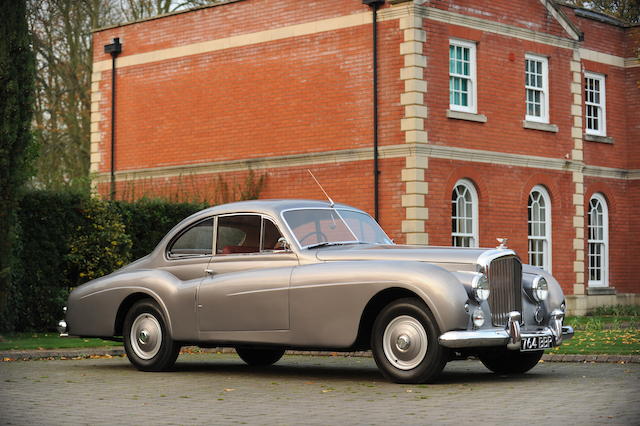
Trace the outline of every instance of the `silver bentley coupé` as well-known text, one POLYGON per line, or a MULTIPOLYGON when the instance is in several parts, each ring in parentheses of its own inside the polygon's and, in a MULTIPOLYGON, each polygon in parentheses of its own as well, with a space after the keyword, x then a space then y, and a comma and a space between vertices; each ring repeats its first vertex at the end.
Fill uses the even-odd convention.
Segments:
POLYGON ((347 205, 305 200, 261 200, 232 203, 209 208, 190 216, 173 228, 150 254, 109 275, 80 286, 70 294, 65 319, 59 325, 60 332, 82 337, 122 338, 129 361, 140 370, 157 371, 171 369, 183 344, 205 347, 233 347, 248 365, 265 366, 277 362, 287 349, 345 351, 371 350, 382 375, 398 383, 418 383, 433 380, 450 360, 476 356, 492 371, 502 373, 524 373, 536 365, 544 351, 573 336, 573 328, 563 325, 565 302, 559 283, 545 271, 522 263, 514 251, 505 248, 491 249, 395 245, 367 213, 347 205))

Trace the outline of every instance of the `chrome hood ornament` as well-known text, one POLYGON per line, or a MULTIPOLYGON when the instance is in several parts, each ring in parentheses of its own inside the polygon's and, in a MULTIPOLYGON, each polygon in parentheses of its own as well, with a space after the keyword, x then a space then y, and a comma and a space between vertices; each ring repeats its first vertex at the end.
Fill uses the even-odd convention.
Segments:
POLYGON ((504 237, 500 238, 496 238, 499 244, 496 248, 499 249, 505 249, 509 248, 507 246, 508 238, 504 237))

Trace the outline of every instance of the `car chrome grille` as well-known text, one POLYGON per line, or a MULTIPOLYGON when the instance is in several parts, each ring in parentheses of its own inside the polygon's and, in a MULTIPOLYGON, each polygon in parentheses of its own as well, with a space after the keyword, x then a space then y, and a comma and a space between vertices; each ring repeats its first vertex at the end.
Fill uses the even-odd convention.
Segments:
POLYGON ((518 258, 514 256, 505 256, 492 260, 489 266, 487 273, 490 285, 490 289, 489 304, 491 309, 492 319, 493 326, 506 326, 509 312, 516 311, 522 313, 522 265, 518 258))

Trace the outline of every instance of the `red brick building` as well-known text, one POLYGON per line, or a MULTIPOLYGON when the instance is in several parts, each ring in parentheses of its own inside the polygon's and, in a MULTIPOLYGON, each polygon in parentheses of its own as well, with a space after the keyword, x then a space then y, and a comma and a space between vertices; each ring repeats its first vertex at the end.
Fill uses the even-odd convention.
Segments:
POLYGON ((310 168, 333 198, 375 213, 374 151, 378 158, 378 218, 394 240, 413 244, 495 246, 497 237, 506 237, 523 260, 550 270, 561 283, 575 312, 583 312, 598 304, 640 303, 640 285, 634 263, 640 251, 640 142, 640 27, 627 25, 607 16, 545 0, 516 0, 488 2, 477 0, 386 0, 377 11, 377 129, 374 133, 373 10, 360 0, 239 0, 97 31, 94 35, 94 69, 92 88, 92 171, 97 192, 109 195, 112 170, 117 195, 164 194, 179 190, 210 193, 217 175, 239 179, 250 169, 268 175, 262 198, 322 198, 322 194, 305 171, 310 168), (103 48, 118 37, 122 50, 116 59, 114 161, 112 165, 112 56, 103 48))

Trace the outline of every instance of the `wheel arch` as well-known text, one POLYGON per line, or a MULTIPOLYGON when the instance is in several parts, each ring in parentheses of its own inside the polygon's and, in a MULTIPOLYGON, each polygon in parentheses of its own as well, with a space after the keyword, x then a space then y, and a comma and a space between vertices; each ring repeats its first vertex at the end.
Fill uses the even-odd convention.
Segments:
POLYGON ((355 345, 357 349, 365 350, 370 348, 370 340, 371 334, 375 320, 381 310, 390 303, 396 300, 409 297, 419 299, 428 306, 428 303, 416 293, 406 288, 400 287, 391 287, 380 291, 371 298, 365 307, 362 313, 355 345))
POLYGON ((148 293, 139 291, 127 296, 120 304, 115 318, 114 329, 114 336, 123 336, 124 321, 127 313, 136 302, 145 299, 150 299, 156 302, 166 319, 166 326, 170 329, 169 319, 168 319, 164 305, 158 301, 156 297, 148 293))

